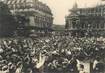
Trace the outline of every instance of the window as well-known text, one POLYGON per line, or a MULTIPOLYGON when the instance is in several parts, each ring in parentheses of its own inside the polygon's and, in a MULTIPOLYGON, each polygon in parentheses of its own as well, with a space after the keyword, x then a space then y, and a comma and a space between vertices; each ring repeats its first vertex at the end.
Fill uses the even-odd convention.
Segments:
POLYGON ((10 3, 12 4, 16 4, 16 0, 14 0, 10 3))
POLYGON ((99 24, 96 24, 98 29, 99 29, 99 24))
POLYGON ((9 0, 7 4, 10 4, 11 2, 11 0, 9 0))
POLYGON ((20 0, 16 0, 17 2, 16 1, 17 4, 20 3, 20 0))
POLYGON ((73 28, 75 28, 76 22, 74 21, 72 21, 73 28))

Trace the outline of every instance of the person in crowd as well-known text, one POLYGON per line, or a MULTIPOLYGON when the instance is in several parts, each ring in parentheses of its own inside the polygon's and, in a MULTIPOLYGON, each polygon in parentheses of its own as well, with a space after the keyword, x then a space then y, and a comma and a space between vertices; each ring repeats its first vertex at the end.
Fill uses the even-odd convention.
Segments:
MULTIPOLYGON (((8 71, 10 73, 27 73, 25 72, 34 73, 43 73, 45 71, 49 72, 48 73, 52 72, 52 73, 56 72, 65 73, 78 73, 77 66, 76 68, 77 63, 76 59, 78 59, 82 61, 85 60, 85 61, 90 60, 95 60, 96 57, 102 57, 102 61, 105 57, 105 46, 102 45, 105 45, 105 41, 103 39, 103 43, 100 44, 99 39, 97 42, 97 39, 93 38, 81 38, 66 36, 63 35, 61 36, 52 35, 52 37, 41 38, 37 38, 31 39, 32 38, 27 39, 23 38, 18 38, 4 39, 0 40, 0 70, 3 71, 8 71), (47 70, 44 70, 45 69, 47 70)), ((95 67, 102 67, 99 64, 94 67, 96 70, 97 68, 95 67)), ((81 71, 82 73, 84 72, 82 71, 81 71)), ((83 66, 82 67, 83 69, 83 66)))
POLYGON ((86 73, 84 70, 84 65, 80 64, 80 68, 79 73, 86 73))

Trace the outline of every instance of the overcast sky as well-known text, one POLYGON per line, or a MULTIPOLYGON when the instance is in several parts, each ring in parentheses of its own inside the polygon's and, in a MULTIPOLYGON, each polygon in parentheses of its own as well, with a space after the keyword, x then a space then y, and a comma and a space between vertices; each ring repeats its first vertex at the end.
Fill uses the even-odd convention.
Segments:
MULTIPOLYGON (((39 0, 42 1, 44 3, 46 3, 51 9, 54 16, 54 24, 65 24, 65 16, 69 13, 68 10, 72 8, 76 1, 79 7, 89 7, 94 6, 98 4, 101 4, 102 3, 101 0, 39 0)), ((105 3, 105 2, 104 1, 104 3, 105 3)))

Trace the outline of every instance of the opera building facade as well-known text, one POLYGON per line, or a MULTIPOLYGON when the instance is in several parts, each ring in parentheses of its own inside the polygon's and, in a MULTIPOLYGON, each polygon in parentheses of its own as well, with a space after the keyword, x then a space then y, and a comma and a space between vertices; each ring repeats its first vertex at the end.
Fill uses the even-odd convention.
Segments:
POLYGON ((105 5, 98 5, 94 7, 82 8, 78 8, 78 6, 76 3, 70 11, 70 13, 67 17, 66 15, 65 21, 66 20, 65 28, 71 33, 71 35, 77 36, 75 35, 80 36, 105 36, 105 5))
POLYGON ((19 24, 20 22, 20 27, 24 27, 24 26, 29 29, 31 28, 32 29, 38 29, 42 30, 40 29, 49 30, 52 28, 53 22, 53 15, 50 8, 45 4, 43 3, 38 0, 4 0, 4 3, 6 3, 10 9, 10 10, 14 16, 16 16, 18 19, 18 16, 21 17, 20 20, 19 24))

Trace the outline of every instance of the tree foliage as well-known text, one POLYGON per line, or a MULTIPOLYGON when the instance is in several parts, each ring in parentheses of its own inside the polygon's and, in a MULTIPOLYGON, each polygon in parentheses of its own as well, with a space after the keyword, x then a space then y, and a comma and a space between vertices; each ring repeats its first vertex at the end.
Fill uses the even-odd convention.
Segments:
POLYGON ((17 26, 16 27, 16 23, 15 20, 10 11, 7 5, 2 2, 0 2, 0 37, 4 37, 5 35, 5 37, 10 36, 12 36, 14 32, 15 31, 17 26))

